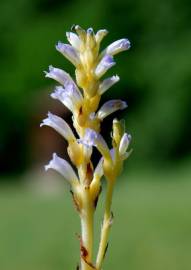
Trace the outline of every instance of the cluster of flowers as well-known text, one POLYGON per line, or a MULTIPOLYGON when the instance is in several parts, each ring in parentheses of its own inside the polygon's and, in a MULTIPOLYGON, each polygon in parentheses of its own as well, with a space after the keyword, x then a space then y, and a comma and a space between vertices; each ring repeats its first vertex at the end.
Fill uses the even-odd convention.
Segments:
POLYGON ((117 75, 101 80, 102 77, 115 63, 113 56, 130 48, 130 43, 128 39, 121 39, 110 44, 107 48, 100 52, 100 44, 105 35, 109 32, 105 29, 97 31, 96 35, 91 27, 86 31, 77 25, 72 28, 73 32, 67 32, 66 35, 70 44, 65 44, 59 41, 55 48, 70 61, 75 67, 76 82, 73 80, 70 75, 61 69, 50 66, 48 72, 45 72, 46 77, 56 80, 60 85, 55 87, 51 97, 58 100, 68 108, 72 113, 73 125, 76 131, 78 137, 75 136, 72 130, 65 120, 49 112, 47 118, 43 120, 41 126, 50 126, 63 136, 69 144, 67 149, 73 168, 69 162, 59 157, 54 153, 53 158, 45 168, 46 170, 53 169, 59 172, 70 184, 75 204, 79 213, 81 220, 82 234, 80 239, 81 245, 81 270, 92 269, 100 270, 101 268, 107 244, 108 232, 112 220, 111 209, 112 192, 116 178, 121 171, 124 160, 129 156, 130 151, 127 151, 130 142, 131 136, 125 132, 123 123, 115 119, 113 120, 112 135, 112 149, 109 148, 106 142, 100 133, 100 127, 103 120, 109 115, 115 111, 125 109, 127 106, 126 102, 119 100, 112 100, 108 101, 99 108, 101 96, 113 85, 120 80, 117 75), (102 227, 100 243, 98 251, 96 263, 92 262, 93 236, 93 219, 97 201, 100 193, 101 183, 101 178, 105 176, 107 183, 107 187, 104 218, 102 227), (96 147, 101 154, 100 160, 95 168, 91 160, 93 147, 96 147))

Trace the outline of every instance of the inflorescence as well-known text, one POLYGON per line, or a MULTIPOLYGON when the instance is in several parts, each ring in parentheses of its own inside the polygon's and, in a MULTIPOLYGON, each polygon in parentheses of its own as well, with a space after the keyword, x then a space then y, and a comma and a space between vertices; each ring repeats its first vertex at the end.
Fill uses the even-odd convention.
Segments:
POLYGON ((125 132, 123 123, 116 119, 113 120, 112 133, 112 148, 110 149, 108 145, 100 133, 101 124, 106 117, 115 111, 125 109, 127 106, 126 102, 116 99, 108 101, 99 108, 101 96, 112 86, 119 81, 119 76, 116 75, 102 80, 102 77, 115 63, 113 56, 130 48, 130 43, 128 39, 121 39, 114 42, 105 49, 100 52, 100 44, 103 38, 107 35, 108 31, 104 29, 98 31, 95 35, 92 27, 86 31, 76 24, 72 29, 73 32, 67 32, 66 36, 70 44, 65 44, 59 41, 55 48, 75 66, 75 72, 76 80, 74 81, 68 73, 61 69, 49 65, 49 71, 45 73, 47 77, 53 79, 59 83, 55 88, 50 97, 58 100, 68 108, 72 113, 73 126, 76 131, 77 137, 64 119, 49 112, 47 118, 43 120, 41 126, 49 126, 56 130, 68 143, 67 151, 70 158, 71 164, 67 161, 59 157, 54 153, 51 161, 45 166, 45 170, 53 169, 60 173, 70 184, 73 197, 77 210, 81 219, 81 234, 80 238, 81 264, 77 269, 86 270, 101 270, 103 261, 108 243, 108 234, 113 219, 113 215, 111 211, 111 206, 113 190, 116 178, 121 172, 124 160, 131 154, 128 148, 131 138, 131 136, 125 132), (93 233, 94 215, 101 188, 101 180, 104 175, 107 182, 105 202, 104 215, 96 261, 93 261, 93 233), (91 160, 93 147, 97 148, 102 156, 95 168, 91 160))

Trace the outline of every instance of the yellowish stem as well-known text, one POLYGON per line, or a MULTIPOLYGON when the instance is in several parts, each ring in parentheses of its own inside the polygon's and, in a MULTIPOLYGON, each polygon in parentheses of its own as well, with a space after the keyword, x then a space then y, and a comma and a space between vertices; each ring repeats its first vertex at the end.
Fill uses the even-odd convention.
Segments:
POLYGON ((101 231, 101 235, 98 252, 96 262, 96 270, 100 270, 102 265, 108 242, 109 230, 112 222, 111 209, 112 198, 114 183, 113 181, 108 181, 108 184, 106 194, 105 208, 104 217, 103 223, 101 231))
POLYGON ((92 270, 92 268, 88 263, 92 264, 93 250, 93 236, 94 210, 90 194, 89 189, 85 189, 84 192, 84 197, 83 199, 84 205, 81 216, 81 238, 82 242, 81 251, 81 270, 92 270), (83 247, 85 248, 83 251, 83 247), (87 255, 86 253, 87 250, 87 255), (84 255, 83 253, 84 251, 84 255))

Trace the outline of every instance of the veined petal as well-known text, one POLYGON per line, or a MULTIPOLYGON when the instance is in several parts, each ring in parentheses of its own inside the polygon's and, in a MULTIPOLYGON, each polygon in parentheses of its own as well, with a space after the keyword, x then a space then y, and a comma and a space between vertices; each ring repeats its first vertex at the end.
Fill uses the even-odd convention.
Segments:
POLYGON ((120 155, 124 155, 126 152, 130 143, 131 139, 131 135, 126 133, 122 136, 119 147, 119 153, 120 155))
POLYGON ((129 49, 130 47, 130 41, 127 39, 122 39, 118 40, 109 45, 105 50, 106 55, 107 54, 114 55, 121 52, 129 49))
POLYGON ((100 43, 104 37, 108 34, 108 31, 106 29, 102 29, 100 30, 96 33, 95 38, 97 43, 100 43))
POLYGON ((101 95, 111 87, 117 82, 120 80, 119 76, 115 75, 116 76, 113 76, 109 78, 107 78, 104 80, 103 81, 100 85, 98 91, 99 94, 101 95))
POLYGON ((51 78, 55 80, 61 84, 64 85, 67 84, 65 83, 72 80, 69 74, 64 71, 64 70, 57 68, 54 67, 50 65, 49 68, 49 72, 46 72, 45 70, 45 77, 51 78))
POLYGON ((115 62, 112 56, 107 54, 103 56, 103 57, 97 66, 95 70, 95 73, 98 78, 99 78, 103 75, 104 75, 106 71, 114 65, 115 65, 115 62))
POLYGON ((110 158, 110 152, 106 142, 105 141, 101 135, 95 131, 89 128, 87 128, 84 135, 83 139, 79 139, 78 142, 84 144, 84 145, 89 147, 96 146, 98 150, 99 150, 103 157, 110 158))
POLYGON ((103 105, 99 110, 97 113, 98 118, 101 120, 102 120, 110 114, 118 110, 121 110, 126 108, 127 106, 126 102, 119 100, 110 100, 103 104, 103 105))
POLYGON ((67 32, 66 34, 67 38, 70 43, 76 50, 80 50, 81 42, 77 34, 76 34, 72 32, 67 32))
POLYGON ((65 160, 59 157, 58 157, 56 153, 54 153, 53 156, 52 160, 50 161, 48 165, 45 166, 45 170, 51 169, 55 170, 61 174, 69 183, 73 184, 78 183, 78 178, 71 165, 65 160))
POLYGON ((57 46, 56 44, 56 49, 67 58, 70 62, 76 66, 80 63, 80 59, 78 53, 74 47, 68 44, 63 44, 65 43, 58 42, 57 46))
POLYGON ((55 115, 49 112, 48 113, 48 117, 45 119, 43 121, 40 126, 41 127, 45 125, 51 127, 57 131, 60 134, 68 141, 75 140, 75 137, 71 129, 68 124, 67 124, 65 120, 62 119, 62 118, 55 115))

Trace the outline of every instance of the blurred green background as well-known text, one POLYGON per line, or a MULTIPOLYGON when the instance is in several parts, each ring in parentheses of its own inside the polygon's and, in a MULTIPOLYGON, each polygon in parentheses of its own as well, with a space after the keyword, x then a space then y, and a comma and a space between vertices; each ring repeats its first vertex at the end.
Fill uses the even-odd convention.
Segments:
MULTIPOLYGON (((74 233, 79 232, 79 221, 72 207, 71 199, 65 190, 69 188, 62 185, 62 180, 53 173, 44 174, 43 167, 51 157, 53 150, 66 156, 65 143, 54 131, 47 128, 40 129, 39 124, 49 110, 62 116, 70 122, 71 115, 60 104, 49 97, 55 83, 44 78, 43 71, 51 64, 74 74, 74 69, 54 48, 57 40, 66 41, 65 33, 75 22, 85 28, 92 27, 96 30, 103 28, 109 29, 109 34, 103 42, 103 48, 115 40, 125 37, 130 39, 132 46, 130 50, 115 57, 117 64, 108 74, 119 74, 121 81, 105 94, 102 102, 111 98, 122 98, 128 102, 128 111, 116 115, 125 118, 127 129, 133 136, 132 147, 135 151, 127 162, 124 172, 119 181, 114 200, 115 221, 112 230, 108 254, 104 269, 128 269, 185 270, 190 269, 191 231, 191 127, 190 123, 191 111, 191 22, 191 3, 187 0, 117 0, 91 1, 65 0, 0 0, 0 70, 1 78, 0 101, 1 128, 0 135, 0 270, 49 270, 74 269, 78 261, 78 243, 74 233)), ((106 120, 102 131, 108 137, 113 115, 106 120)), ((98 221, 96 228, 100 227, 101 208, 99 209, 98 221)))

